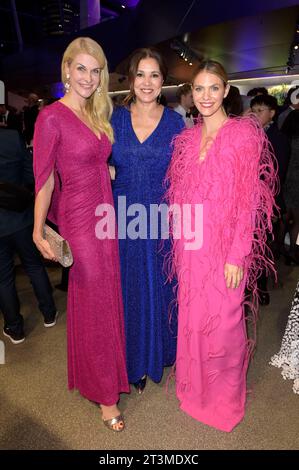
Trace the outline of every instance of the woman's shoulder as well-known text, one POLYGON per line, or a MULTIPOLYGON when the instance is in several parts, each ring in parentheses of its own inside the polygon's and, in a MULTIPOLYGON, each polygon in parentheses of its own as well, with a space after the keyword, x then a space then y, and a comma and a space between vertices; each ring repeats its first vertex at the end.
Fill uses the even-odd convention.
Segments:
POLYGON ((62 110, 58 101, 44 107, 38 114, 38 120, 46 120, 57 119, 59 116, 62 110))
POLYGON ((255 115, 253 113, 245 116, 238 116, 229 118, 228 123, 226 127, 227 133, 234 136, 234 140, 238 139, 239 140, 244 140, 251 137, 255 137, 264 133, 263 129, 255 115))

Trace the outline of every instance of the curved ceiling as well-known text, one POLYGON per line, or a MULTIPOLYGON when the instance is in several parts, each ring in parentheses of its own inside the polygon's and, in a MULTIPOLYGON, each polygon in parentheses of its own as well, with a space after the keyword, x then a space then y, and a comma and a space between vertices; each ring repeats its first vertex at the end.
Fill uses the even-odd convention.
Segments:
MULTIPOLYGON (((199 0, 142 0, 127 0, 127 7, 111 21, 106 20, 101 23, 73 34, 43 39, 39 36, 39 44, 33 47, 25 47, 21 53, 10 55, 0 54, 0 70, 1 76, 12 90, 47 88, 48 84, 59 81, 60 77, 60 61, 64 50, 69 41, 78 35, 89 36, 101 43, 107 55, 111 71, 117 72, 116 79, 111 81, 113 89, 121 89, 126 84, 122 77, 126 72, 126 57, 137 47, 149 45, 157 45, 167 58, 169 69, 169 83, 177 83, 189 80, 196 62, 204 57, 211 57, 222 62, 227 69, 231 78, 258 76, 269 74, 280 74, 285 71, 292 44, 296 37, 296 28, 299 15, 298 0, 252 0, 250 4, 234 0, 216 0, 212 3, 199 0), (183 45, 193 57, 192 66, 181 58, 177 48, 178 44, 183 45)), ((120 0, 101 1, 101 5, 108 5, 125 4, 120 0)), ((299 73, 298 55, 295 55, 293 71, 299 73)))

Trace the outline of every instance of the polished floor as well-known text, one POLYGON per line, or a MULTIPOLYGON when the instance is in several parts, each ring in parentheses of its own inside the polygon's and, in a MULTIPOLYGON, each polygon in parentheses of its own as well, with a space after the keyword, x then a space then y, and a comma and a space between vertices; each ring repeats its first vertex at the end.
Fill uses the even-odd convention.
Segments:
MULTIPOLYGON (((288 267, 281 263, 279 267, 279 281, 277 285, 271 284, 271 304, 261 308, 258 323, 258 339, 256 353, 250 367, 248 378, 250 391, 246 416, 242 423, 230 434, 215 430, 194 420, 179 410, 172 380, 167 391, 166 384, 170 369, 166 370, 162 382, 158 385, 150 382, 143 395, 138 396, 135 390, 121 397, 120 406, 125 415, 127 426, 124 432, 116 434, 104 428, 96 405, 83 398, 76 392, 68 392, 67 387, 66 362, 66 294, 55 289, 54 294, 60 313, 56 327, 45 328, 28 280, 21 268, 17 268, 17 284, 25 320, 26 340, 22 344, 14 345, 0 333, 0 339, 5 342, 6 363, 0 366, 0 449, 110 449, 198 450, 213 449, 299 449, 299 396, 292 393, 292 382, 283 380, 279 370, 268 365, 269 358, 278 350, 296 283, 299 276, 299 267, 288 267)), ((52 267, 48 269, 53 286, 60 280, 60 268, 52 267)), ((0 317, 0 332, 4 325, 0 317)))

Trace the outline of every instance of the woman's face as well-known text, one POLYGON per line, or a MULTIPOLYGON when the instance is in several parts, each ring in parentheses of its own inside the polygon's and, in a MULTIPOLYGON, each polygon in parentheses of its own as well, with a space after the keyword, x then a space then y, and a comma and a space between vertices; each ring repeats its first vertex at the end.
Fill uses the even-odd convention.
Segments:
POLYGON ((163 81, 163 79, 158 62, 152 58, 146 58, 140 60, 137 70, 135 79, 133 84, 135 96, 137 101, 144 103, 151 103, 155 101, 161 92, 163 81))
POLYGON ((225 86, 221 78, 214 74, 203 70, 197 74, 194 80, 192 89, 193 91, 193 98, 195 106, 203 117, 209 117, 214 115, 221 109, 223 100, 227 95, 229 90, 229 85, 225 86))
POLYGON ((87 99, 93 94, 100 83, 100 78, 101 70, 100 65, 96 59, 92 56, 88 54, 82 53, 76 56, 70 65, 66 64, 66 73, 70 74, 69 82, 71 86, 70 91, 71 93, 75 93, 78 97, 81 97, 87 99))

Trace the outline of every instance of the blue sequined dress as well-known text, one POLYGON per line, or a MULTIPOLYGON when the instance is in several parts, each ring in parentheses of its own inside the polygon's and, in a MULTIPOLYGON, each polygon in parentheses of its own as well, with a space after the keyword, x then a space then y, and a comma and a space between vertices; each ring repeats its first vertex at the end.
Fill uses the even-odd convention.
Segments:
POLYGON ((162 253, 161 248, 160 232, 157 239, 150 238, 150 230, 155 231, 154 223, 150 223, 150 204, 160 204, 164 193, 163 182, 172 153, 171 142, 174 136, 182 130, 184 126, 181 115, 165 107, 160 122, 151 135, 142 144, 138 139, 132 126, 130 110, 121 106, 114 111, 112 121, 115 137, 110 164, 116 167, 116 177, 113 183, 113 193, 118 219, 119 241, 123 295, 125 318, 126 353, 129 382, 135 383, 145 374, 157 383, 162 379, 163 367, 174 364, 176 351, 177 319, 175 312, 171 315, 170 303, 174 298, 172 286, 166 280, 163 271, 163 255, 167 250, 168 241, 164 241, 162 253), (124 203, 128 212, 125 220, 122 216, 124 203), (134 232, 138 232, 142 238, 131 239, 134 232), (131 238, 124 235, 131 231, 131 238), (131 206, 138 203, 143 206, 131 206), (140 220, 138 226, 136 217, 140 220))

